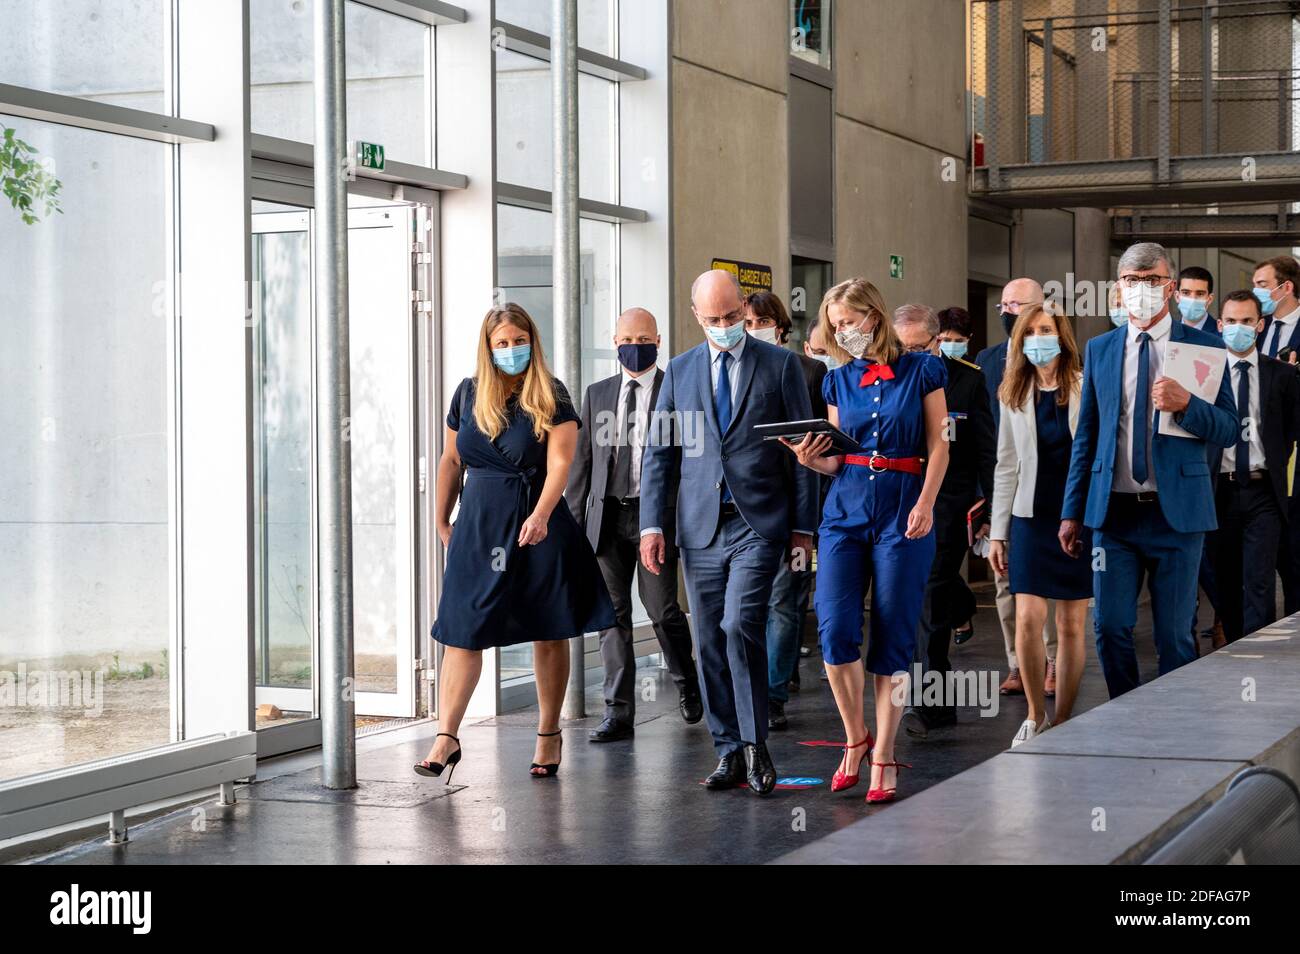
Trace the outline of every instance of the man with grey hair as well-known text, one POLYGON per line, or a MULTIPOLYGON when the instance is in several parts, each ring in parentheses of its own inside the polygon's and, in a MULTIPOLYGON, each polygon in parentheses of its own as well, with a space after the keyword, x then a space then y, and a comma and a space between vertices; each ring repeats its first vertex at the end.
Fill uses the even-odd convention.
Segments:
MULTIPOLYGON (((947 698, 925 705, 921 694, 926 670, 938 673, 944 686, 950 667, 948 652, 952 629, 974 615, 975 600, 960 573, 967 549, 967 513, 981 495, 991 492, 996 455, 994 422, 982 372, 976 364, 942 355, 948 378, 944 388, 948 416, 949 462, 933 508, 936 550, 927 583, 918 630, 914 661, 919 669, 911 683, 914 698, 903 714, 902 725, 911 736, 926 737, 929 729, 956 725, 955 700, 947 698)), ((905 351, 941 354, 938 337, 942 323, 930 306, 906 303, 894 312, 894 326, 905 351)))
POLYGON ((744 303, 733 274, 713 269, 698 277, 692 287, 692 310, 706 340, 669 361, 654 411, 659 418, 677 419, 686 416, 701 423, 702 453, 689 455, 662 433, 652 434, 644 453, 641 476, 640 553, 642 565, 653 574, 664 573, 669 490, 677 486, 677 526, 705 715, 720 762, 704 782, 707 790, 731 789, 745 782, 753 793, 766 796, 775 788, 776 770, 765 743, 769 728, 766 623, 771 588, 781 559, 808 566, 819 509, 813 471, 790 466, 778 441, 765 441, 754 426, 809 419, 811 410, 806 382, 794 352, 746 335, 744 303))
POLYGON ((1213 405, 1163 374, 1166 345, 1183 342, 1222 351, 1222 339, 1170 319, 1170 307, 1174 289, 1172 263, 1162 245, 1141 242, 1128 248, 1120 258, 1117 276, 1128 323, 1087 342, 1080 409, 1061 515, 1060 544, 1066 553, 1091 559, 1093 563, 1097 651, 1111 698, 1135 688, 1140 680, 1133 635, 1138 598, 1144 575, 1151 594, 1154 637, 1161 675, 1197 658, 1192 626, 1204 533, 1218 527, 1207 457, 1209 445, 1225 448, 1236 445, 1239 425, 1230 379, 1225 373, 1213 405), (1161 415, 1169 415, 1189 436, 1160 434, 1161 415), (1081 554, 1081 524, 1093 528, 1094 553, 1081 554))

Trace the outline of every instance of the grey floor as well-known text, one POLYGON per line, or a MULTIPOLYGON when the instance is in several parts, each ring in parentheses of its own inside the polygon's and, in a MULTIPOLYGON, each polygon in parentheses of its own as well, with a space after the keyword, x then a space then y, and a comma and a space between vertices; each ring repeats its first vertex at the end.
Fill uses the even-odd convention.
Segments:
MULTIPOLYGON (((657 701, 641 704, 633 741, 596 745, 586 739, 597 718, 565 724, 563 764, 557 779, 535 780, 527 772, 533 753, 535 714, 525 711, 461 726, 464 754, 451 786, 413 774, 411 764, 425 756, 436 725, 373 737, 358 755, 359 789, 353 793, 325 793, 311 768, 239 787, 237 805, 224 807, 211 802, 172 813, 133 828, 127 846, 109 846, 99 840, 65 848, 40 860, 73 864, 252 863, 764 863, 875 812, 890 813, 894 805, 865 806, 866 777, 855 789, 832 795, 828 785, 839 758, 838 750, 799 745, 800 740, 843 738, 827 683, 819 679, 820 658, 815 654, 801 662, 802 689, 789 703, 790 730, 773 734, 768 743, 780 776, 820 778, 812 788, 781 789, 762 799, 745 790, 709 792, 699 784, 716 763, 704 723, 688 727, 677 714, 675 690, 657 669, 642 673, 655 679, 657 701)), ((982 717, 974 707, 960 711, 958 727, 934 732, 925 741, 902 738, 897 757, 915 767, 900 774, 901 798, 959 773, 1006 749, 1026 711, 1024 697, 1000 697, 997 715, 982 717)), ((999 682, 1007 666, 990 592, 983 592, 975 639, 954 651, 954 666, 966 670, 996 670, 999 682)), ((1105 689, 1091 644, 1078 713, 1106 701, 1105 689)), ((1140 615, 1139 641, 1145 677, 1155 675, 1146 609, 1140 615)), ((589 697, 588 712, 600 713, 599 694, 589 697)), ((311 762, 298 755, 294 768, 311 762)))

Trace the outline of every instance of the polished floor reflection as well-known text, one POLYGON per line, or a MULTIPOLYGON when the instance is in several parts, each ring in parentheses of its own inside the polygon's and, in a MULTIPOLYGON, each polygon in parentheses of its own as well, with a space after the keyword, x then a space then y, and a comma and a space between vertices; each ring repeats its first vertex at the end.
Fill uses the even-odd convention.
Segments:
MULTIPOLYGON (((111 848, 98 841, 65 849, 47 861, 101 864, 198 863, 758 863, 770 861, 874 812, 891 812, 895 806, 865 807, 865 785, 834 795, 828 790, 838 751, 799 745, 800 740, 841 738, 832 700, 816 655, 802 661, 802 690, 789 703, 790 730, 774 734, 769 744, 780 776, 822 779, 814 787, 781 789, 763 800, 743 790, 710 794, 699 784, 715 763, 705 725, 686 726, 676 711, 676 693, 657 670, 644 671, 654 678, 657 700, 641 705, 634 741, 597 745, 586 742, 595 717, 565 726, 564 761, 556 780, 534 780, 528 774, 536 716, 526 711, 464 725, 460 733, 466 755, 454 774, 454 791, 445 796, 441 780, 417 778, 409 766, 424 755, 436 728, 430 724, 362 740, 358 757, 360 791, 336 798, 305 784, 320 756, 313 753, 266 763, 262 782, 240 788, 238 804, 225 808, 206 802, 200 827, 191 807, 133 828, 129 845, 111 848)), ((928 740, 901 739, 897 757, 915 766, 901 775, 903 799, 986 760, 1007 747, 1026 711, 1023 697, 1000 697, 998 714, 982 718, 974 708, 962 710, 958 727, 932 732, 928 740)), ((980 609, 975 639, 955 651, 954 664, 963 669, 1005 671, 1001 638, 991 606, 980 609)), ((1091 646, 1078 712, 1105 702, 1105 690, 1091 646)), ((1138 636, 1144 675, 1154 675, 1147 610, 1143 607, 1138 636)), ((598 698, 591 696, 587 711, 599 714, 598 698)))

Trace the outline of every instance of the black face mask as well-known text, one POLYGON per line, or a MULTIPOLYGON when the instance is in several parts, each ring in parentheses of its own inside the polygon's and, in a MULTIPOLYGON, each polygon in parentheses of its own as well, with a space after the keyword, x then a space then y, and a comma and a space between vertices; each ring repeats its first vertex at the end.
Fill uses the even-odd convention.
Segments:
POLYGON ((1000 311, 999 316, 1006 335, 1010 337, 1015 323, 1018 317, 1018 315, 1005 311, 1000 311))
POLYGON ((656 363, 658 346, 654 343, 639 344, 635 343, 619 345, 617 349, 619 362, 630 371, 635 373, 643 371, 656 363))

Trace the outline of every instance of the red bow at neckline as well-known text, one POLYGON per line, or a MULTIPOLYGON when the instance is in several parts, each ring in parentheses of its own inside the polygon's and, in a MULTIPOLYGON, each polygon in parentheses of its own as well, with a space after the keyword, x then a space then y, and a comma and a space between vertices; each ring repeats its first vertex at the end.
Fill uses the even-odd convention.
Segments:
POLYGON ((860 381, 860 387, 866 387, 874 383, 877 379, 882 380, 892 380, 894 376, 893 368, 886 364, 874 364, 867 367, 860 381))

